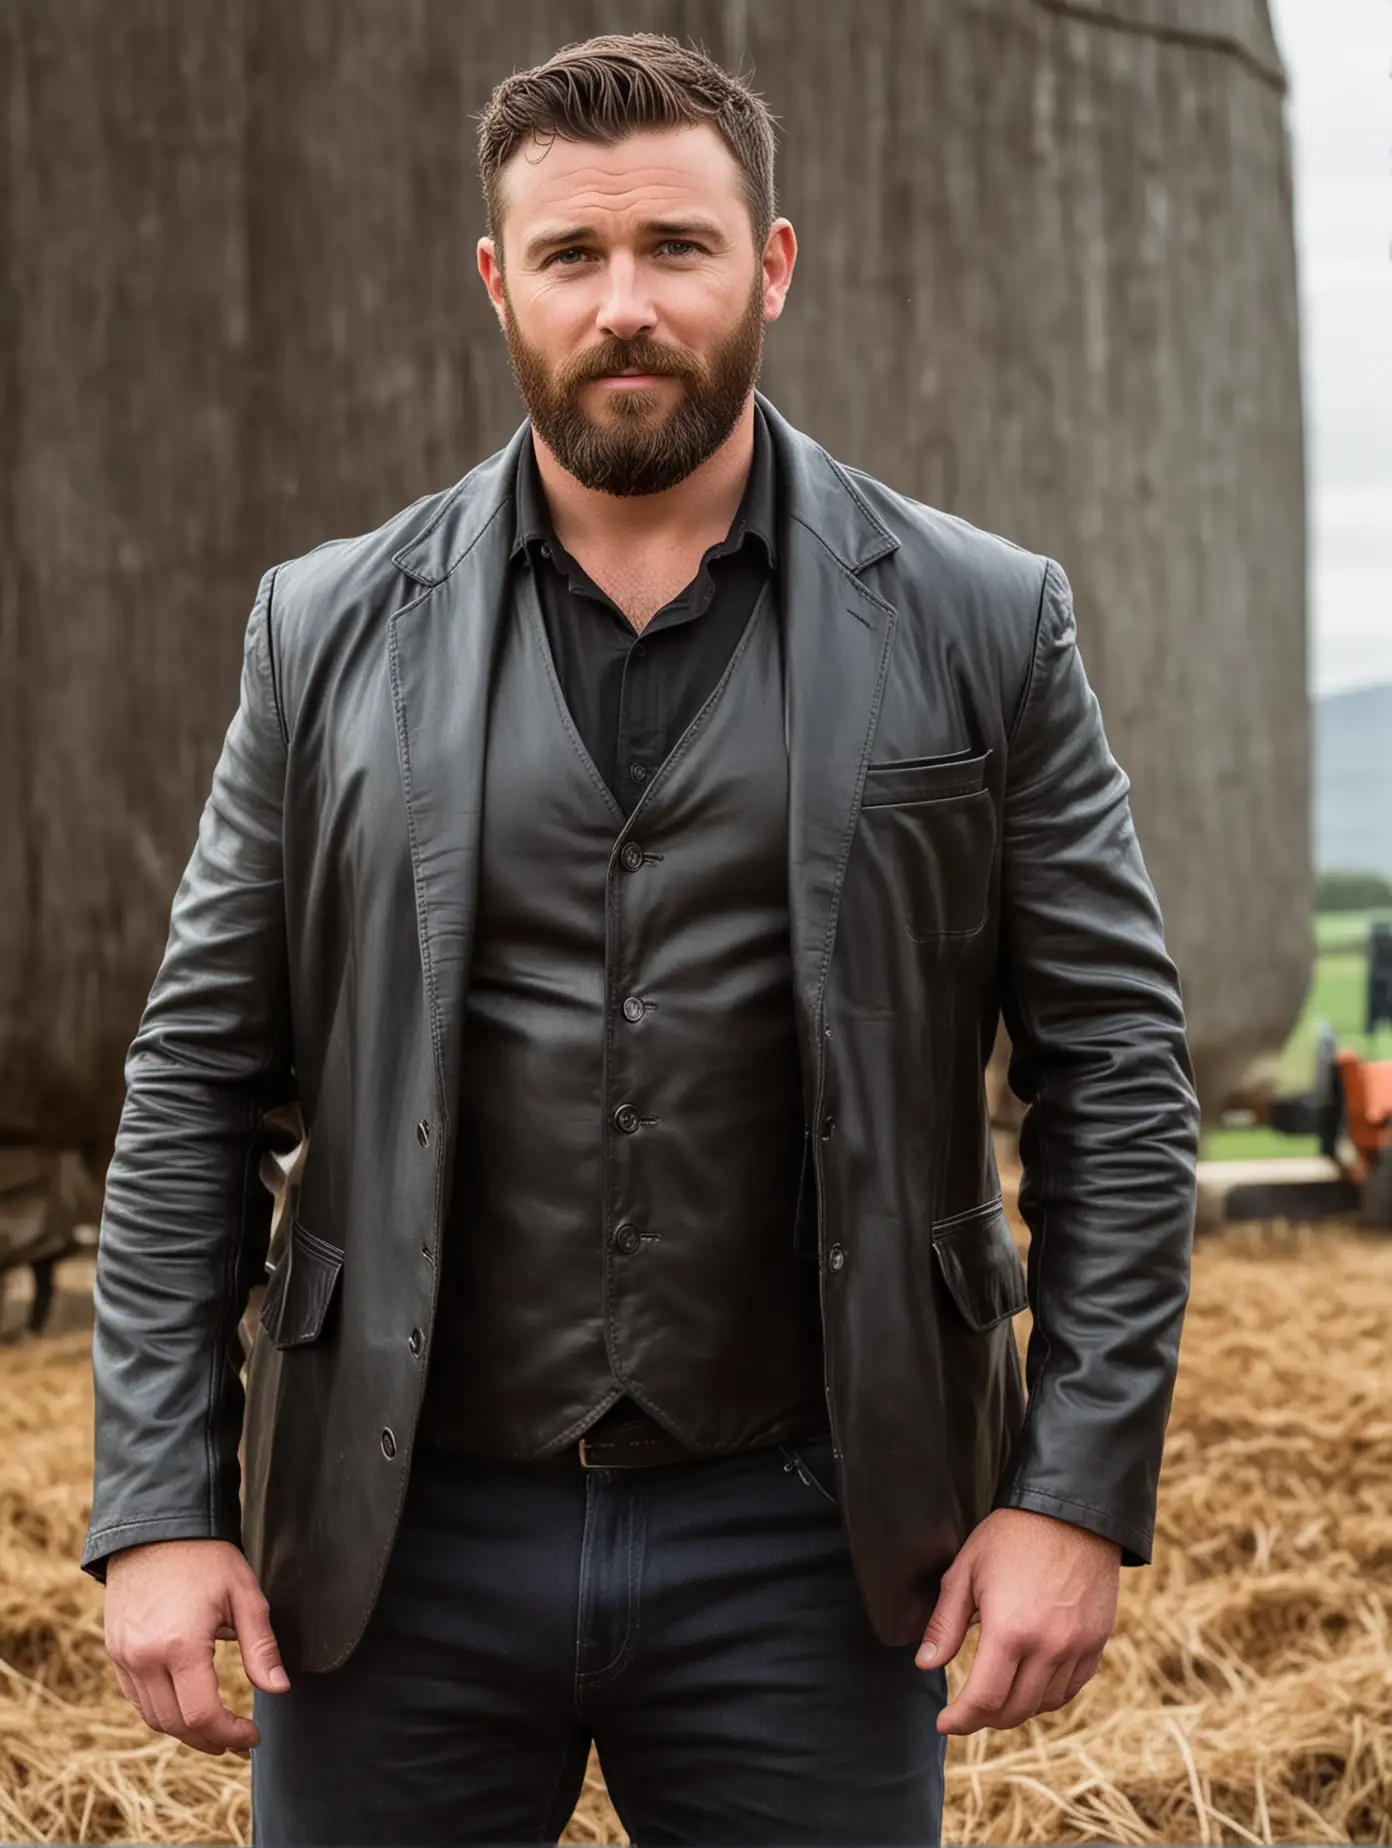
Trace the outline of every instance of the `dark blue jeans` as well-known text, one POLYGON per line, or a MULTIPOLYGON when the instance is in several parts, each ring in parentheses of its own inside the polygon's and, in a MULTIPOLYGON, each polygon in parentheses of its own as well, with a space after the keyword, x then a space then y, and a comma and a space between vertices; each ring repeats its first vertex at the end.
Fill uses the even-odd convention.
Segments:
POLYGON ((853 1574, 839 1506, 829 1437, 730 1456, 607 1471, 565 1462, 513 1465, 416 1453, 401 1526, 379 1599, 360 1645, 338 1671, 295 1675, 290 1693, 253 1697, 261 1744, 252 1754, 253 1831, 256 1844, 554 1843, 572 1815, 594 1738, 612 1803, 634 1844, 939 1843, 945 1739, 934 1725, 947 1696, 945 1671, 914 1666, 915 1641, 887 1648, 871 1633, 853 1574))

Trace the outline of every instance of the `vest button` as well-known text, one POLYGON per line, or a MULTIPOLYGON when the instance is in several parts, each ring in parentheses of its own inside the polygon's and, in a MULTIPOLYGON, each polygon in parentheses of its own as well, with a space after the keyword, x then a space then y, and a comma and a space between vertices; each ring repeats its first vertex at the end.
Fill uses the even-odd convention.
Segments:
POLYGON ((630 841, 624 844, 620 855, 621 863, 627 870, 634 871, 643 864, 644 854, 640 845, 634 841, 630 841))
POLYGON ((381 1447, 384 1455, 389 1459, 396 1455, 396 1441, 392 1431, 389 1427, 383 1429, 381 1436, 381 1447))
POLYGON ((625 1018, 631 1022, 635 1022, 642 1018, 645 1011, 645 1004, 641 997, 629 996, 623 1001, 622 1010, 625 1018))
POLYGON ((644 780, 648 774, 646 766, 639 762, 636 762, 630 765, 630 774, 633 779, 640 782, 644 780))
POLYGON ((828 1255, 828 1261, 830 1269, 840 1271, 845 1261, 845 1254, 843 1248, 838 1244, 833 1244, 830 1248, 828 1255))
POLYGON ((615 1110, 613 1119, 617 1128, 626 1133, 632 1133, 638 1128, 640 1120, 638 1111, 630 1104, 623 1104, 615 1110))
POLYGON ((615 1229, 612 1240, 615 1249, 626 1254, 631 1254, 639 1248, 641 1237, 638 1227, 630 1222, 624 1222, 615 1229))
POLYGON ((430 1140, 430 1125, 427 1119, 422 1119, 417 1123, 415 1132, 417 1140, 422 1149, 428 1147, 430 1140))
POLYGON ((409 1350, 413 1356, 419 1356, 423 1342, 422 1331, 418 1328, 413 1328, 408 1339, 409 1350))

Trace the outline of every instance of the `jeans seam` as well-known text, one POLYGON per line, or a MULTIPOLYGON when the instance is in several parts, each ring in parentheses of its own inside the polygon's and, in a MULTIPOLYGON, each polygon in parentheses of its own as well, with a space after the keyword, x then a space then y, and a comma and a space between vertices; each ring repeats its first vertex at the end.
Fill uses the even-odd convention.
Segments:
POLYGON ((535 1838, 539 1843, 554 1839, 548 1832, 549 1819, 564 1775, 569 1764, 573 1736, 573 1732, 563 1744, 557 1771, 538 1825, 535 1838))
POLYGON ((632 1485, 630 1506, 631 1514, 628 1547, 628 1587, 625 1635, 618 1654, 600 1670, 582 1671, 577 1677, 577 1688, 597 1688, 615 1678, 629 1664, 635 1649, 638 1630, 640 1573, 639 1569, 646 1519, 646 1500, 636 1494, 636 1485, 632 1485))
POLYGON ((578 1672, 576 1681, 577 1693, 582 1693, 602 1686, 617 1676, 628 1664, 633 1652, 632 1639, 627 1635, 618 1655, 600 1670, 578 1672))
POLYGON ((636 1485, 628 1484, 630 1516, 627 1555, 627 1604, 625 1618, 625 1634, 618 1653, 600 1669, 587 1671, 578 1667, 580 1644, 577 1638, 577 1664, 574 1687, 578 1714, 581 1693, 606 1685, 627 1666, 633 1655, 638 1626, 639 1566, 646 1521, 646 1499, 636 1494, 636 1485))

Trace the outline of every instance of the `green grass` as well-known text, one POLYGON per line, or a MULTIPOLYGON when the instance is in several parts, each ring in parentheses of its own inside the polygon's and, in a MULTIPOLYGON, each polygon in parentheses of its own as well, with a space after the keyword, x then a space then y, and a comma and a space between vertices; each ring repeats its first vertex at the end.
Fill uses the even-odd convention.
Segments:
MULTIPOLYGON (((1392 910, 1325 914, 1315 918, 1316 957, 1310 988, 1300 1015, 1283 1050, 1281 1060, 1286 1090, 1306 1090, 1313 1079, 1317 1025, 1323 1020, 1332 1027, 1341 1046, 1348 1045, 1369 1057, 1392 1059, 1392 1029, 1384 1026, 1371 1038, 1363 1032, 1366 991, 1366 946, 1370 924, 1376 919, 1392 920, 1392 910)), ((1286 1137, 1264 1126, 1232 1129, 1216 1128, 1205 1135, 1202 1152, 1206 1159, 1239 1160, 1295 1157, 1319 1152, 1313 1137, 1286 1137)))
POLYGON ((1202 1153, 1204 1160, 1241 1161, 1275 1159, 1286 1159, 1319 1155, 1318 1138, 1285 1136, 1265 1126, 1256 1126, 1249 1128, 1216 1128, 1204 1135, 1202 1153))
POLYGON ((1365 952, 1370 928, 1373 922, 1392 922, 1392 909, 1320 914, 1315 919, 1315 939, 1319 951, 1346 949, 1356 950, 1360 956, 1365 952))
POLYGON ((1328 949, 1317 954, 1311 985, 1299 1018, 1282 1054, 1282 1065, 1290 1089, 1303 1089, 1311 1083, 1314 1069, 1316 1034, 1320 1020, 1332 1026, 1340 1045, 1349 1045, 1369 1056, 1382 1050, 1376 1041, 1387 1043, 1392 1051, 1392 1037, 1385 1028, 1371 1040, 1363 1032, 1366 992, 1366 959, 1362 949, 1328 949))

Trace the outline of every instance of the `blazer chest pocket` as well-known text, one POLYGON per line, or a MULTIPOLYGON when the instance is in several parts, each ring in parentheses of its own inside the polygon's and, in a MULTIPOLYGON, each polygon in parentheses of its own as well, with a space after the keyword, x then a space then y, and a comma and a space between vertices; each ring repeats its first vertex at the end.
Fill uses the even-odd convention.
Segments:
POLYGON ((259 1321, 271 1343, 279 1349, 309 1344, 319 1338, 339 1281, 344 1253, 315 1236, 297 1220, 291 1226, 291 1236, 271 1269, 260 1308, 259 1321))
POLYGON ((934 1259, 955 1305, 969 1329, 983 1333, 1028 1307, 1027 1279, 1000 1199, 951 1218, 934 1222, 931 1235, 934 1259))
POLYGON ((984 784, 989 753, 957 753, 948 757, 890 760, 867 766, 862 798, 860 830, 873 859, 903 909, 909 934, 918 941, 974 935, 985 924, 996 844, 995 800, 984 784))

